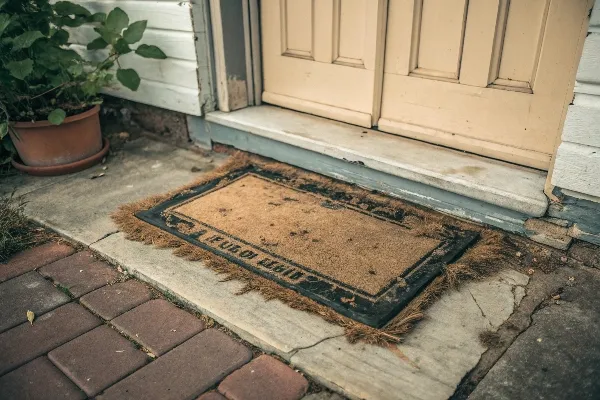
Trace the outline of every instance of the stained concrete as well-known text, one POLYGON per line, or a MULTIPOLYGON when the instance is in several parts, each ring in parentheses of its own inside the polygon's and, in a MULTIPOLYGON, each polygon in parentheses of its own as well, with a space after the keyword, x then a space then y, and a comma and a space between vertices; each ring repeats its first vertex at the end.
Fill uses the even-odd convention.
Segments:
POLYGON ((95 242, 117 230, 109 216, 119 205, 142 199, 153 194, 163 193, 189 183, 198 178, 199 174, 191 171, 193 166, 207 172, 222 163, 225 157, 221 155, 202 156, 198 154, 144 138, 140 138, 126 144, 124 149, 117 156, 109 157, 106 163, 69 176, 48 178, 19 175, 5 179, 0 187, 0 193, 10 193, 15 187, 19 188, 18 195, 24 194, 23 198, 27 202, 25 211, 27 216, 75 240, 87 245, 95 242), (94 179, 90 178, 101 173, 105 175, 94 179))
POLYGON ((571 276, 563 278, 562 291, 558 300, 548 299, 534 315, 531 327, 518 337, 480 383, 468 399, 474 400, 484 400, 543 399, 547 400, 578 399, 600 399, 600 338, 598 334, 600 329, 600 271, 595 269, 581 268, 573 271, 571 276))

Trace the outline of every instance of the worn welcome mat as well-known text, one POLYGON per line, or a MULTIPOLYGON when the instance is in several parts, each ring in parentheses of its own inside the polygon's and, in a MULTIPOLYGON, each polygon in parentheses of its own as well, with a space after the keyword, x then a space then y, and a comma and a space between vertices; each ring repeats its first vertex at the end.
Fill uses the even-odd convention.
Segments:
MULTIPOLYGON (((213 268, 246 281, 251 289, 262 291, 269 298, 279 298, 298 308, 315 312, 346 327, 364 324, 386 335, 386 328, 416 296, 423 296, 428 285, 480 238, 480 232, 447 222, 452 220, 381 195, 284 165, 237 154, 228 165, 199 182, 175 192, 121 208, 113 217, 130 238, 170 247, 177 247, 180 255, 195 259, 211 259, 213 268), (348 318, 361 324, 349 323, 348 318)), ((402 316, 408 324, 416 317, 406 313, 402 316)))

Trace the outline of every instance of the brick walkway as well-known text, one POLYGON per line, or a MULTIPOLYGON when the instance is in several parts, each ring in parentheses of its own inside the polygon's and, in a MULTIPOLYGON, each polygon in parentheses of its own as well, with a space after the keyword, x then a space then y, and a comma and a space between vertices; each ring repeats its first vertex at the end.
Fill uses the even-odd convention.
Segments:
POLYGON ((208 327, 203 320, 165 300, 155 296, 149 287, 119 272, 86 251, 77 252, 66 244, 50 243, 26 251, 14 257, 6 264, 0 264, 0 399, 84 399, 90 397, 101 399, 173 399, 232 400, 255 399, 293 400, 302 398, 308 389, 308 382, 302 375, 271 356, 253 353, 249 348, 221 330, 208 327), (33 326, 27 320, 27 310, 35 312, 33 326))

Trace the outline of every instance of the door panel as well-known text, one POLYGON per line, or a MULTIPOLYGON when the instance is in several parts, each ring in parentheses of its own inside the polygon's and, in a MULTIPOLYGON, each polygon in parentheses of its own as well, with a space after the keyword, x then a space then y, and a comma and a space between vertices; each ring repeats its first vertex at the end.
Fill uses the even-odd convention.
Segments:
POLYGON ((387 2, 382 0, 263 0, 261 4, 261 22, 262 28, 264 88, 263 101, 368 127, 378 118, 383 67, 383 46, 385 29, 387 2))
POLYGON ((461 56, 467 4, 467 0, 423 0, 417 2, 416 13, 414 22, 418 27, 418 32, 412 44, 415 48, 415 64, 412 68, 414 74, 436 76, 457 79, 461 56))
POLYGON ((577 60, 578 44, 587 24, 587 0, 460 0, 390 0, 386 44, 382 107, 379 128, 390 132, 539 168, 547 168, 559 134, 577 60))

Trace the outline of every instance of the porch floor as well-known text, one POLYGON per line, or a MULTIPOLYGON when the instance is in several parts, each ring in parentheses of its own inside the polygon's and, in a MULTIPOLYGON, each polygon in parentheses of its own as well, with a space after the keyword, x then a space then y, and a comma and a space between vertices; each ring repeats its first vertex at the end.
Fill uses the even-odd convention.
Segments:
MULTIPOLYGON (((21 175, 0 181, 0 193, 16 192, 27 200, 27 215, 120 266, 136 277, 170 294, 183 303, 209 316, 252 344, 281 357, 322 384, 353 399, 444 399, 452 396, 465 376, 482 363, 494 361, 483 370, 489 369, 518 335, 531 324, 530 317, 539 304, 567 282, 600 282, 599 270, 582 267, 564 267, 548 275, 540 273, 531 277, 507 268, 497 275, 446 292, 426 313, 426 317, 402 344, 387 349, 363 344, 351 345, 343 336, 342 328, 328 323, 317 316, 295 310, 277 301, 266 302, 256 293, 236 294, 243 284, 235 281, 222 282, 221 277, 197 262, 190 262, 175 256, 171 252, 129 241, 116 229, 109 216, 119 205, 170 190, 187 183, 223 162, 226 157, 218 154, 201 155, 142 138, 129 143, 124 150, 107 161, 106 171, 98 167, 72 175, 53 178, 37 178, 21 175), (478 339, 482 331, 505 330, 507 339, 500 347, 488 349, 478 339), (106 175, 95 179, 89 179, 100 171, 106 175), (507 319, 513 328, 505 328, 507 319)), ((581 306, 591 314, 581 316, 586 322, 586 332, 598 332, 598 306, 587 302, 581 306)), ((542 382, 524 382, 521 394, 533 393, 542 382)), ((600 341, 585 340, 587 350, 600 353, 600 341)), ((521 348, 520 352, 536 352, 539 341, 521 348)), ((589 366, 597 373, 598 364, 592 356, 589 366)), ((511 372, 500 368, 496 376, 504 377, 511 372)), ((489 378, 491 386, 502 380, 489 378)), ((571 380, 577 382, 576 370, 571 380)), ((505 389, 497 387, 498 394, 505 389)))

